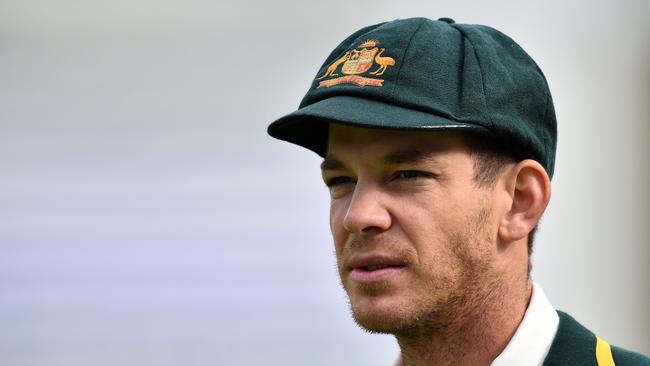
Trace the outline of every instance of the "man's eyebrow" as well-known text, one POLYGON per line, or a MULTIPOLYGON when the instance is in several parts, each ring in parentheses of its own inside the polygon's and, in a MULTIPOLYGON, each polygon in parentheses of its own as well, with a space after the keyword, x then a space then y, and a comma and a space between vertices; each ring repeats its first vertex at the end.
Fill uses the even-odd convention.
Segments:
POLYGON ((396 165, 408 163, 422 163, 430 160, 428 154, 416 148, 408 148, 407 149, 399 150, 388 154, 382 159, 386 164, 396 165))
POLYGON ((335 157, 331 155, 327 155, 324 159, 320 165, 321 171, 332 170, 338 170, 343 169, 344 165, 342 162, 335 157))
MULTIPOLYGON (((416 148, 408 148, 406 149, 400 150, 389 153, 383 157, 382 161, 386 164, 392 165, 396 165, 410 163, 421 163, 430 161, 430 155, 416 148)), ((320 166, 322 171, 331 170, 341 170, 346 166, 338 159, 334 155, 329 155, 325 157, 320 166)))

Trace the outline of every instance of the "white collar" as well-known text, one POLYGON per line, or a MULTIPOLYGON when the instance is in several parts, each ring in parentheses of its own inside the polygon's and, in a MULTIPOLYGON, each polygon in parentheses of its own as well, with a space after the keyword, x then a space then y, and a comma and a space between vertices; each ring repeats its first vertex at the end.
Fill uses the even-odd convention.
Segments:
POLYGON ((529 305, 522 320, 515 333, 505 348, 497 358, 492 362, 491 366, 526 365, 534 366, 542 365, 547 355, 556 333, 559 326, 559 316, 552 306, 539 285, 533 282, 532 294, 529 305))

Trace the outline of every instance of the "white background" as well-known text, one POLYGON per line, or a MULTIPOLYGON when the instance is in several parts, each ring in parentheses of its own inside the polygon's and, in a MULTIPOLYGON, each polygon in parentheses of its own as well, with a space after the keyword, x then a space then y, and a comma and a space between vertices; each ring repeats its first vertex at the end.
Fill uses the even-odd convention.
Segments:
POLYGON ((338 282, 327 223, 328 195, 319 177, 319 158, 313 153, 266 136, 267 123, 295 109, 323 60, 343 38, 365 25, 409 16, 452 17, 458 22, 488 24, 510 35, 530 53, 548 77, 558 116, 559 142, 553 197, 536 244, 533 274, 555 306, 568 312, 611 343, 650 354, 649 224, 650 148, 650 7, 648 1, 425 1, 421 2, 373 1, 191 1, 170 0, 58 1, 0 0, 0 365, 391 365, 398 350, 392 337, 365 334, 354 325, 338 282))

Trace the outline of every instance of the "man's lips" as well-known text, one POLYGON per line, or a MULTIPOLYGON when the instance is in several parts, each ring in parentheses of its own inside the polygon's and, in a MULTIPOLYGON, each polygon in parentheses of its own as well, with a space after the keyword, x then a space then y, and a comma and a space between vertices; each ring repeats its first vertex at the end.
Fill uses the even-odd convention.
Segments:
POLYGON ((405 266, 405 262, 392 256, 380 253, 362 253, 350 256, 347 262, 347 266, 351 269, 364 268, 372 271, 372 268, 367 267, 400 267, 405 266))
POLYGON ((347 262, 350 273, 350 279, 356 282, 367 283, 387 279, 402 272, 406 267, 406 262, 392 256, 380 253, 364 253, 351 256, 347 262))

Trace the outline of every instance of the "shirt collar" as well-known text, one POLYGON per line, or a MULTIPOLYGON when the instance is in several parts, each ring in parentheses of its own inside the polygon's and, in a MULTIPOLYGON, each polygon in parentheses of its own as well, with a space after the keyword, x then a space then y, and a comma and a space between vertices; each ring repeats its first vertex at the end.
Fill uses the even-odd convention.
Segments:
POLYGON ((541 287, 533 281, 533 286, 532 293, 529 305, 522 320, 515 333, 505 348, 497 358, 492 362, 491 366, 522 365, 542 365, 547 355, 559 325, 559 316, 550 303, 541 287))

